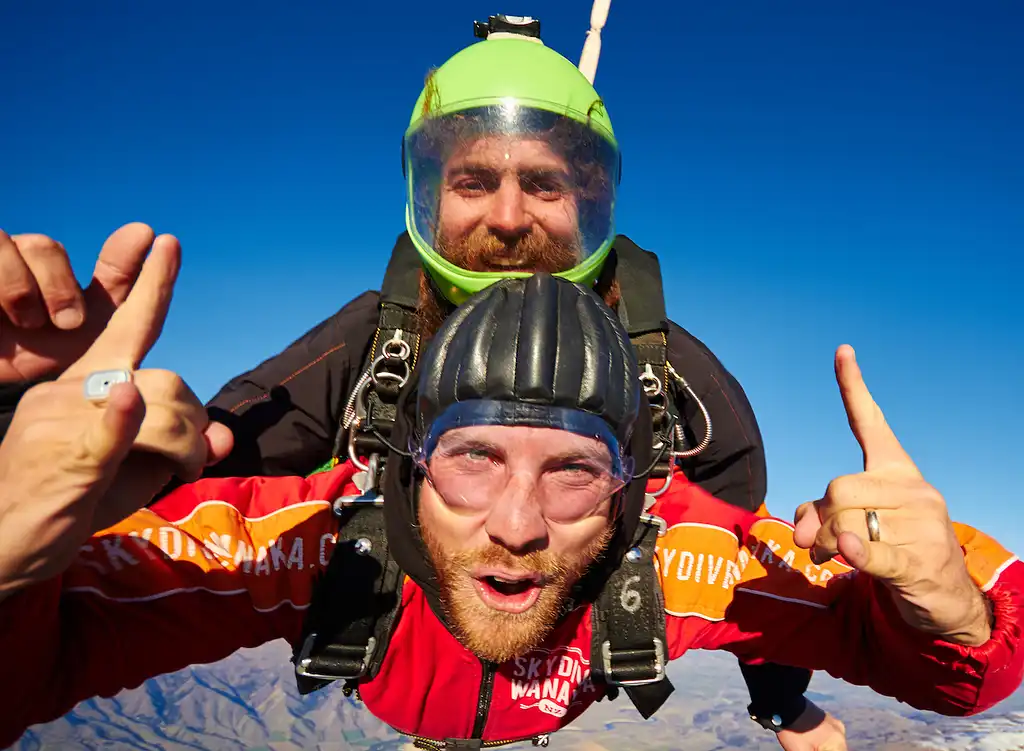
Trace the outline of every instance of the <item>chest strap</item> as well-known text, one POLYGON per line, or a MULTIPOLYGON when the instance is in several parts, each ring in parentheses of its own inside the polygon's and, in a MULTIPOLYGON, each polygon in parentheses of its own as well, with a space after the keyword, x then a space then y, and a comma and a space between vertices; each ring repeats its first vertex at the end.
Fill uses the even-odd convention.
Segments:
POLYGON ((301 645, 293 655, 297 684, 300 694, 308 694, 340 679, 351 681, 373 678, 377 674, 386 651, 399 606, 404 575, 390 554, 386 537, 382 501, 380 496, 343 498, 335 502, 335 510, 340 513, 341 521, 336 544, 326 571, 315 587, 310 608, 303 626, 301 645))
POLYGON ((645 720, 653 715, 662 705, 674 689, 667 676, 666 620, 663 595, 654 564, 655 547, 659 532, 665 531, 662 519, 645 514, 641 520, 634 544, 625 555, 621 564, 610 577, 592 609, 591 676, 612 687, 621 687, 645 720))

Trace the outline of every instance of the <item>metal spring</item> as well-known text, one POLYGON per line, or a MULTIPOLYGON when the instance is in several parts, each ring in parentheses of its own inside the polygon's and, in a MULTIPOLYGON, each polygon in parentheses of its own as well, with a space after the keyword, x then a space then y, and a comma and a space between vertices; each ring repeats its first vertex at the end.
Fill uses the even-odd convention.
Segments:
POLYGON ((353 424, 356 419, 356 404, 364 389, 371 379, 371 374, 368 368, 357 382, 350 396, 343 413, 343 427, 347 429, 353 424))
MULTIPOLYGON (((688 458, 696 455, 705 450, 712 440, 712 421, 709 413, 702 401, 695 393, 686 380, 676 372, 671 363, 666 362, 668 372, 678 385, 685 389, 696 402, 705 420, 706 426, 706 432, 704 438, 698 445, 691 449, 673 452, 673 456, 677 458, 688 458)), ((681 425, 677 423, 675 427, 676 440, 682 445, 686 442, 681 425)))

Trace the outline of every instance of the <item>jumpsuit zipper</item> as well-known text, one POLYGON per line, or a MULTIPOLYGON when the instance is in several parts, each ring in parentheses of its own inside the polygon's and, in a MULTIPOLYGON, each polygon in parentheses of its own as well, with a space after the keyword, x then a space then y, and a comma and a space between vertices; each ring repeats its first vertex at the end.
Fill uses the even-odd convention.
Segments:
POLYGON ((481 680, 475 721, 471 738, 482 738, 486 723, 492 696, 496 665, 489 661, 481 660, 483 670, 481 680))

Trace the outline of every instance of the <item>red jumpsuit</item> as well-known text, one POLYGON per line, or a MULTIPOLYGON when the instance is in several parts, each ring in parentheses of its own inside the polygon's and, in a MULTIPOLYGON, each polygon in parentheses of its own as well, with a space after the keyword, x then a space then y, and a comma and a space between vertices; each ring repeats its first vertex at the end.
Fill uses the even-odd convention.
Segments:
MULTIPOLYGON (((275 639, 297 642, 315 577, 324 570, 334 547, 336 524, 330 500, 357 492, 351 481, 354 469, 347 464, 309 478, 206 479, 178 489, 161 501, 93 537, 63 575, 18 592, 0 604, 0 749, 13 743, 28 726, 57 718, 88 697, 113 695, 148 678, 193 664, 217 661, 242 647, 253 647, 275 639)), ((658 541, 657 564, 664 591, 669 655, 675 660, 690 649, 724 649, 750 661, 770 661, 821 670, 921 708, 952 715, 977 713, 1004 699, 1020 685, 1024 671, 1020 613, 1024 612, 1024 564, 987 536, 959 524, 956 529, 972 578, 993 603, 996 625, 991 641, 975 649, 942 642, 904 624, 882 585, 836 561, 817 567, 792 541, 792 525, 719 502, 679 474, 652 511, 666 520, 669 532, 658 541)), ((588 606, 582 606, 562 621, 542 646, 499 667, 484 703, 480 703, 482 663, 450 635, 432 612, 421 589, 410 581, 405 585, 399 618, 379 674, 358 690, 369 711, 404 734, 437 739, 470 737, 479 712, 485 712, 484 741, 524 739, 553 731, 571 722, 605 691, 589 680, 591 639, 588 606)))

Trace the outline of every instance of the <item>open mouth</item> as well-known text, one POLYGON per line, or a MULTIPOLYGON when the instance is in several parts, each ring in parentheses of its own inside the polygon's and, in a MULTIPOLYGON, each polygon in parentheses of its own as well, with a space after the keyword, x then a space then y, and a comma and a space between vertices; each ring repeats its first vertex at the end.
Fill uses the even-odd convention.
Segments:
POLYGON ((474 573, 473 580, 478 595, 487 606, 493 609, 511 613, 523 613, 536 603, 544 584, 543 578, 536 574, 512 574, 508 572, 483 571, 474 573))

